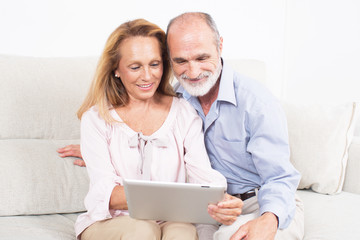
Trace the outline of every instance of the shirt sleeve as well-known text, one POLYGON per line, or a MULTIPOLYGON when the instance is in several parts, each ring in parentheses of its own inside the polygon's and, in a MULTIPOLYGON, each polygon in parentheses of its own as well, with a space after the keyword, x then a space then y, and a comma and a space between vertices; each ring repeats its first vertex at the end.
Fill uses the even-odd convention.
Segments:
POLYGON ((227 186, 225 177, 221 173, 217 171, 212 168, 207 154, 204 142, 204 137, 202 129, 202 120, 198 115, 193 107, 185 100, 181 99, 181 104, 183 105, 179 114, 178 120, 183 134, 184 148, 184 160, 186 164, 186 168, 188 177, 188 181, 192 183, 205 183, 217 185, 222 186, 227 186))
POLYGON ((90 182, 89 191, 85 199, 85 206, 89 214, 93 220, 98 221, 112 217, 109 210, 109 204, 112 191, 115 186, 122 183, 122 179, 117 175, 111 161, 109 150, 109 141, 107 134, 109 126, 99 116, 97 112, 93 108, 83 114, 81 121, 81 150, 83 158, 86 164, 90 182))
POLYGON ((260 208, 260 214, 267 212, 272 212, 278 217, 280 229, 286 228, 290 223, 295 212, 295 193, 300 180, 300 175, 290 162, 290 152, 288 138, 286 118, 280 104, 276 100, 265 103, 261 103, 257 105, 257 109, 248 112, 248 122, 250 134, 250 138, 247 147, 247 151, 251 153, 256 168, 261 180, 261 187, 258 193, 258 200, 260 208))

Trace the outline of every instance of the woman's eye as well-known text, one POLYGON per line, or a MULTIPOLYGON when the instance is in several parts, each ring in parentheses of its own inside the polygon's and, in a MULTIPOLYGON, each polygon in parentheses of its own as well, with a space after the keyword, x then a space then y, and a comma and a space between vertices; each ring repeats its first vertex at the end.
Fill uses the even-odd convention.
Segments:
POLYGON ((160 63, 153 63, 149 66, 154 67, 156 67, 160 65, 160 63))
POLYGON ((129 67, 133 70, 136 70, 140 68, 139 66, 135 66, 133 67, 129 67))

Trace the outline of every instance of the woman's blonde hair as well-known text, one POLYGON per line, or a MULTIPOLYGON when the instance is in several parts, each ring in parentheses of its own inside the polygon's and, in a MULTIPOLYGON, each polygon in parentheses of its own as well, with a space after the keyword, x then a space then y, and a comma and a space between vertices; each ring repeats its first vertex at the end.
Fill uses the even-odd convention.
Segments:
POLYGON ((87 95, 77 113, 78 118, 81 119, 82 115, 90 108, 93 106, 97 106, 100 115, 106 122, 110 123, 115 121, 110 114, 110 108, 114 107, 125 106, 128 102, 128 95, 124 86, 121 80, 115 77, 115 71, 117 68, 121 57, 120 55, 119 46, 124 39, 137 36, 150 37, 155 37, 159 43, 161 51, 163 66, 163 73, 161 81, 156 91, 165 95, 174 96, 174 92, 170 83, 171 73, 171 68, 166 47, 166 40, 165 33, 161 28, 154 24, 143 19, 138 19, 121 24, 110 36, 107 41, 103 52, 99 60, 95 75, 87 95))

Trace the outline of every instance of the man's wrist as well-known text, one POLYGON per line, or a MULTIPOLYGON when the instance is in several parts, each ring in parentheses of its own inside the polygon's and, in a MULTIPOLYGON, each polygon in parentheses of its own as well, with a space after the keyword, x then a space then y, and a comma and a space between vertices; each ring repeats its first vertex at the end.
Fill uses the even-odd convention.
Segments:
POLYGON ((277 229, 279 225, 279 220, 277 215, 271 212, 266 212, 261 215, 267 218, 272 219, 273 219, 276 223, 277 229))

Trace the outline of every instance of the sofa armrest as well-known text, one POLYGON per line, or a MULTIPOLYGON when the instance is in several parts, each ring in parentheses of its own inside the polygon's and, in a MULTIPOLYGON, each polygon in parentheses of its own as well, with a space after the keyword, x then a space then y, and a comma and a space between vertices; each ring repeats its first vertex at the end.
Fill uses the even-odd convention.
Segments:
POLYGON ((355 193, 360 194, 360 141, 360 136, 354 136, 354 137, 350 146, 349 151, 348 161, 346 171, 345 180, 343 188, 343 191, 355 193))

